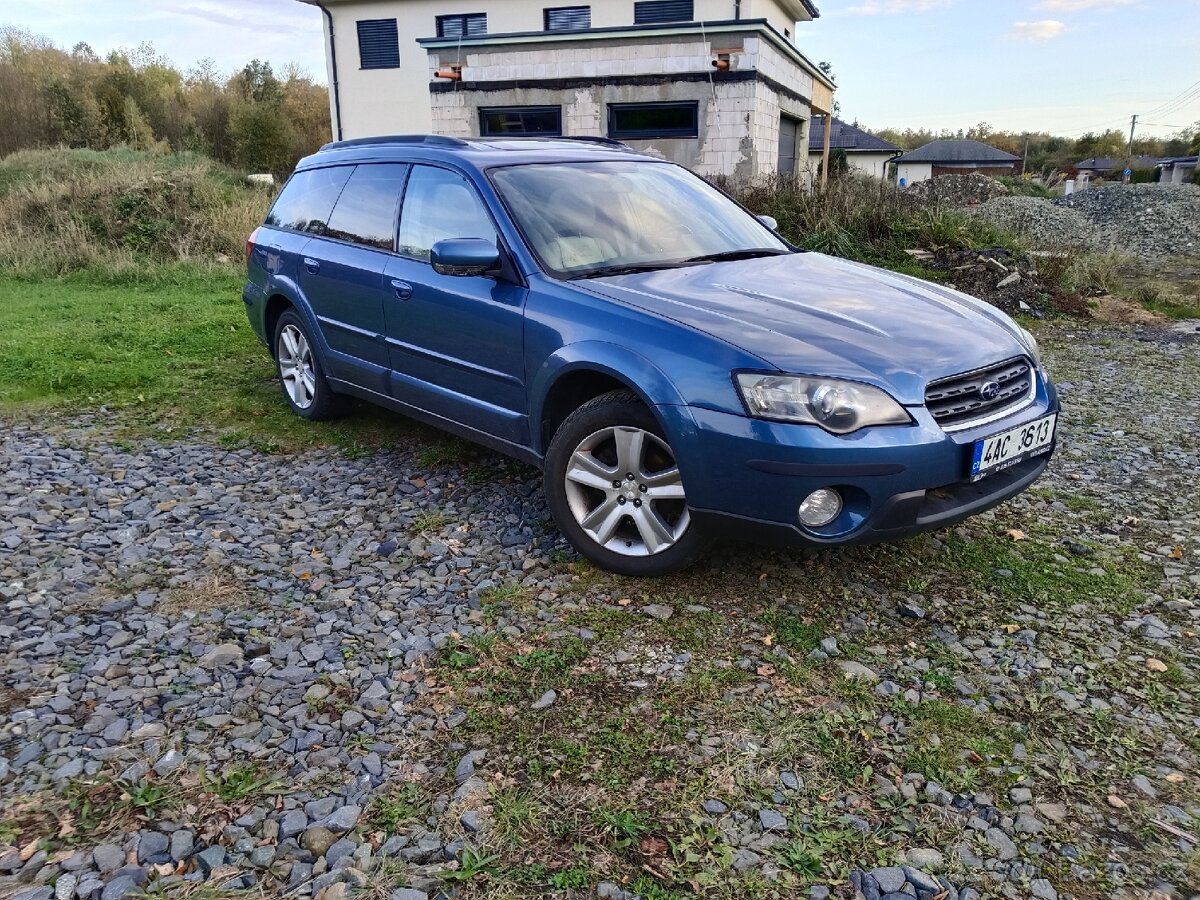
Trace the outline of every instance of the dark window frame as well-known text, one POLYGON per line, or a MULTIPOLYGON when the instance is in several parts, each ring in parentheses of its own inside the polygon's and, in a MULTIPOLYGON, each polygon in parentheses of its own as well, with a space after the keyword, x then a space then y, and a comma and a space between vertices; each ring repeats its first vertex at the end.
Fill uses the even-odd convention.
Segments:
POLYGON ((637 0, 634 5, 634 24, 653 24, 695 21, 695 12, 693 0, 637 0))
POLYGON ((518 106, 492 107, 482 107, 478 108, 480 133, 481 137, 563 137, 563 109, 561 105, 520 105, 518 106), (515 113, 553 113, 557 119, 557 128, 553 131, 491 132, 487 126, 487 120, 489 115, 515 113))
POLYGON ((354 162, 324 166, 316 166, 293 172, 275 199, 264 220, 263 226, 286 232, 308 235, 314 237, 325 237, 329 219, 345 187, 357 166, 354 162), (346 176, 337 189, 323 220, 311 220, 303 227, 299 228, 294 225, 271 221, 276 216, 281 204, 288 202, 288 190, 298 179, 315 177, 320 172, 338 172, 346 170, 346 176), (313 222, 318 222, 321 228, 310 227, 313 222))
POLYGON ((398 255, 397 251, 402 200, 414 165, 407 162, 381 162, 379 163, 361 163, 357 164, 344 185, 329 214, 325 229, 319 236, 323 238, 374 252, 388 253, 398 255), (399 176, 399 188, 392 211, 391 246, 386 248, 340 236, 330 232, 330 224, 343 198, 358 172, 374 166, 386 166, 404 169, 399 176))
POLYGON ((360 70, 373 70, 399 68, 401 64, 397 18, 381 18, 357 20, 356 25, 360 66, 360 70), (390 33, 381 37, 378 31, 390 28, 390 33), (385 46, 370 46, 370 42, 383 42, 385 46), (368 62, 373 53, 377 55, 368 62), (363 47, 366 40, 367 48, 363 47))
POLYGON ((438 38, 468 38, 488 34, 487 12, 438 15, 436 19, 436 29, 438 38), (446 25, 452 22, 459 22, 458 30, 447 33, 446 25), (477 22, 482 21, 482 30, 471 31, 471 21, 477 22))
POLYGON ((622 103, 608 105, 608 138, 642 140, 649 139, 686 139, 699 137, 699 101, 670 101, 664 102, 622 103), (668 109, 680 110, 687 109, 692 113, 690 126, 685 127, 641 128, 620 127, 618 121, 620 113, 650 110, 665 110, 668 109))
POLYGON ((575 6, 553 7, 545 8, 543 13, 544 31, 562 31, 589 30, 591 26, 591 5, 577 5, 575 6), (555 13, 578 16, 582 14, 587 19, 583 24, 575 24, 552 26, 552 20, 555 13))

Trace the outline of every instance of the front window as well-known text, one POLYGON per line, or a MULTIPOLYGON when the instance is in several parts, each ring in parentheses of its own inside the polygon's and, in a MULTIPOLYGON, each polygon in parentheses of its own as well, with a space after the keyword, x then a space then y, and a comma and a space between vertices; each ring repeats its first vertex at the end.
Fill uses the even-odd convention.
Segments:
POLYGON ((664 163, 615 161, 524 165, 493 170, 490 177, 523 234, 547 270, 566 278, 593 277, 787 253, 790 248, 768 228, 719 191, 681 167, 664 163))
POLYGON ((404 194, 400 223, 398 247, 400 254, 428 262, 434 245, 443 240, 466 238, 479 238, 498 244, 498 235, 475 188, 461 175, 441 168, 419 165, 414 167, 404 194))
POLYGON ((691 138, 698 137, 698 101, 685 102, 609 104, 609 119, 608 136, 617 139, 646 139, 691 138))
POLYGON ((562 108, 558 106, 538 107, 480 108, 480 132, 483 137, 520 136, 562 136, 562 108))

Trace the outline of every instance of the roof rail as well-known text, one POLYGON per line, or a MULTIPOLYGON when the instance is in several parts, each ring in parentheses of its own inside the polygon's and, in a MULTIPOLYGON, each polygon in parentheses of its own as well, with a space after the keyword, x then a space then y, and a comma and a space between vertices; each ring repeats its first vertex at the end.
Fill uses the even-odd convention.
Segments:
POLYGON ((417 144, 431 146, 462 148, 471 146, 468 142, 457 138, 438 135, 401 135, 379 136, 354 139, 328 143, 320 148, 321 152, 353 147, 377 145, 404 144, 411 145, 417 144))
POLYGON ((556 139, 560 140, 584 142, 591 143, 623 149, 632 150, 633 148, 623 142, 611 138, 600 136, 564 136, 556 139))

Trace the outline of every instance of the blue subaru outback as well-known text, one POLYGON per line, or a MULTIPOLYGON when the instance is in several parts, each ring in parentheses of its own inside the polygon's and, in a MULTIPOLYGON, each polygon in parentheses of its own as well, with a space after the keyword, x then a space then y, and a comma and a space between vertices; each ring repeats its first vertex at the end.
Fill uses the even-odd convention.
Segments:
POLYGON ((603 140, 471 140, 416 136, 337 142, 302 161, 247 246, 248 278, 243 295, 252 327, 273 353, 286 402, 302 417, 315 420, 343 414, 355 396, 445 429, 542 467, 548 505, 562 531, 580 552, 606 569, 631 575, 656 576, 684 567, 716 537, 815 545, 879 542, 950 525, 1021 493, 1041 475, 1054 448, 1058 401, 1032 336, 1000 312, 969 296, 920 280, 792 247, 761 219, 685 169, 603 140))

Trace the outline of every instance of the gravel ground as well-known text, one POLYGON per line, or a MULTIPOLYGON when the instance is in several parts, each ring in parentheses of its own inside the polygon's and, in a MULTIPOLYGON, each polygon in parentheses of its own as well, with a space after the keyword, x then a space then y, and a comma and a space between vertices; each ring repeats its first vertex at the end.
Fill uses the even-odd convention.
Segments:
POLYGON ((354 890, 379 898, 550 896, 972 898, 1163 898, 1200 896, 1200 700, 1200 604, 1200 340, 1194 334, 1067 325, 1041 333, 1065 398, 1061 452, 1036 490, 964 527, 897 546, 809 554, 719 548, 699 571, 658 583, 616 580, 575 561, 551 526, 532 470, 488 456, 486 466, 422 468, 410 449, 354 460, 323 451, 280 457, 198 443, 126 445, 100 424, 8 423, 0 448, 0 744, 0 897, 119 900, 142 891, 186 897, 201 885, 340 900, 354 890))
POLYGON ((1155 264, 1177 257, 1200 257, 1200 185, 1106 184, 1053 200, 1028 197, 1001 197, 982 204, 973 212, 997 225, 1015 230, 1029 239, 1038 248, 1051 249, 1074 247, 1131 256, 1145 264, 1155 264))

